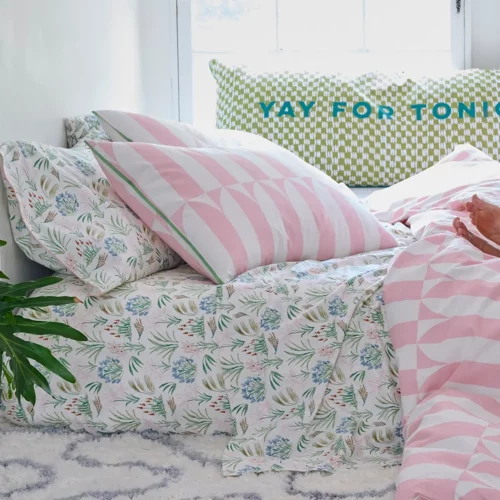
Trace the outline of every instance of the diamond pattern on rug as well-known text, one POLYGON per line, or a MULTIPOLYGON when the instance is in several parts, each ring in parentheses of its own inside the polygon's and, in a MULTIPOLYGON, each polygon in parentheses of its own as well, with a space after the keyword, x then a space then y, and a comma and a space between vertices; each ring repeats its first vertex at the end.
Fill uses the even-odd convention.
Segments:
POLYGON ((153 432, 138 434, 129 433, 100 436, 48 428, 40 429, 17 427, 0 419, 0 440, 2 452, 0 463, 0 497, 15 500, 123 500, 132 498, 136 500, 294 500, 300 499, 335 500, 366 500, 371 499, 392 500, 394 496, 394 481, 399 468, 370 467, 357 470, 344 470, 334 474, 269 473, 231 478, 222 477, 221 456, 229 438, 220 436, 196 436, 164 435, 153 432))

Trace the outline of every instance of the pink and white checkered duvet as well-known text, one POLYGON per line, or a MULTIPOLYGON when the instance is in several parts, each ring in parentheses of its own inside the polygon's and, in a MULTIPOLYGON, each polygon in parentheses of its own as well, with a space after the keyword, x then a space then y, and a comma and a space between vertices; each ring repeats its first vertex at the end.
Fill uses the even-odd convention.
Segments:
POLYGON ((500 206, 500 164, 484 158, 473 148, 462 148, 448 158, 447 162, 455 163, 457 171, 469 171, 469 181, 459 186, 454 178, 450 177, 450 189, 394 203, 382 214, 385 220, 406 221, 418 241, 403 250, 392 263, 384 287, 386 317, 399 368, 406 442, 402 469, 398 481, 397 500, 499 499, 500 492, 500 259, 483 254, 464 239, 456 236, 452 226, 453 219, 458 215, 469 225, 464 203, 475 194, 500 206), (492 175, 498 167, 498 176, 492 175))
POLYGON ((499 472, 500 442, 500 402, 488 396, 480 396, 453 390, 440 390, 421 401, 409 417, 406 424, 406 441, 402 468, 397 480, 397 499, 482 500, 497 500, 500 496, 499 472))

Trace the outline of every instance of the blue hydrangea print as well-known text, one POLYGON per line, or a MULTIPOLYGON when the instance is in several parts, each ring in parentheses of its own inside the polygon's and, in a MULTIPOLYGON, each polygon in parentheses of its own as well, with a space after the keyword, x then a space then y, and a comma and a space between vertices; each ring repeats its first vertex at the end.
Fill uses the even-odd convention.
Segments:
POLYGON ((342 317, 344 317, 347 313, 348 307, 346 303, 340 298, 342 297, 335 297, 330 301, 329 306, 329 312, 331 316, 342 317))
POLYGON ((196 363, 191 359, 185 357, 181 357, 173 363, 172 370, 172 376, 180 382, 183 383, 193 383, 195 380, 197 369, 196 363))
POLYGON ((15 225, 17 231, 22 231, 26 229, 27 228, 23 220, 20 218, 18 222, 16 223, 16 227, 15 225))
POLYGON ((240 476, 241 475, 248 473, 257 473, 261 472, 261 469, 258 467, 250 466, 246 466, 244 467, 238 471, 240 476))
POLYGON ((399 423, 398 423, 395 430, 395 434, 396 436, 404 441, 403 431, 403 427, 401 422, 399 423))
POLYGON ((274 290, 276 294, 280 294, 288 296, 289 294, 289 290, 287 286, 285 285, 280 285, 274 290))
POLYGON ((36 147, 32 144, 26 141, 18 141, 17 144, 25 158, 28 158, 35 155, 37 150, 36 151, 36 147))
POLYGON ((75 160, 74 164, 83 175, 87 176, 91 176, 95 174, 96 172, 95 168, 93 167, 91 163, 85 161, 79 160, 75 160))
POLYGON ((116 257, 118 255, 127 251, 127 247, 124 242, 120 239, 116 237, 109 237, 104 240, 105 247, 110 254, 116 257))
POLYGON ((271 457, 278 458, 282 460, 288 459, 290 457, 291 453, 292 444, 290 440, 281 436, 277 436, 269 441, 266 447, 266 455, 271 457))
POLYGON ((380 369, 382 365, 382 352, 380 347, 376 344, 368 344, 361 350, 360 355, 360 363, 365 367, 371 370, 376 369, 380 369))
POLYGON ((56 314, 61 317, 71 317, 75 316, 75 312, 78 305, 79 304, 65 304, 67 305, 56 306, 52 307, 52 311, 56 314))
POLYGON ((318 384, 325 383, 329 382, 334 367, 332 363, 328 361, 320 361, 313 367, 312 374, 312 378, 313 382, 318 384))
POLYGON ((241 389, 243 398, 253 403, 263 402, 265 398, 265 384, 261 377, 248 377, 243 383, 241 389))
POLYGON ((344 417, 341 422, 337 427, 336 432, 339 434, 351 434, 355 431, 356 425, 356 423, 353 417, 344 417))
POLYGON ((297 279, 307 279, 309 277, 309 273, 305 271, 301 271, 299 272, 295 272, 295 275, 297 279))
POLYGON ((264 312, 261 318, 260 327, 265 330, 268 331, 276 330, 280 326, 282 319, 281 315, 277 309, 269 308, 264 312))
POLYGON ((126 310, 130 312, 131 314, 141 316, 146 316, 151 308, 152 304, 151 299, 145 296, 134 296, 127 301, 126 306, 126 310))
POLYGON ((120 382, 123 374, 123 367, 119 360, 115 358, 107 357, 99 363, 98 370, 98 376, 106 382, 109 383, 116 384, 120 382))
POLYGON ((240 275, 232 281, 246 283, 252 283, 256 280, 254 276, 253 276, 249 273, 245 273, 240 275))
POLYGON ((217 310, 217 299, 215 295, 210 295, 201 299, 199 306, 201 310, 207 314, 215 314, 217 310))
POLYGON ((317 469, 314 469, 317 471, 331 473, 333 472, 333 469, 331 465, 327 464, 320 464, 317 469))
POLYGON ((56 196, 56 206, 60 214, 64 216, 74 215, 79 207, 79 203, 77 198, 75 194, 67 192, 64 192, 56 196))

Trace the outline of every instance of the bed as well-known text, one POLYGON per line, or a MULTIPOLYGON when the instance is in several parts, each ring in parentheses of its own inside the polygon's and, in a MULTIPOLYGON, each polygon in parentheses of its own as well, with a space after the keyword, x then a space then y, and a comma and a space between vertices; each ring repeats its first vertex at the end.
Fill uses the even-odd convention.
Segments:
MULTIPOLYGON (((3 403, 3 415, 18 424, 60 426, 91 432, 144 431, 231 435, 244 420, 230 411, 227 391, 248 373, 258 376, 263 369, 251 356, 266 349, 261 330, 275 328, 278 321, 298 324, 297 319, 309 315, 311 330, 306 328, 297 342, 296 367, 298 375, 311 355, 306 333, 325 341, 336 335, 328 318, 314 317, 314 308, 325 301, 340 282, 354 287, 358 277, 372 272, 374 287, 367 299, 356 311, 339 346, 339 354, 334 373, 326 389, 324 407, 313 423, 316 444, 335 440, 336 459, 350 465, 375 462, 386 464, 399 463, 403 447, 397 374, 392 347, 384 324, 380 286, 388 264, 399 248, 322 263, 311 261, 294 264, 268 266, 248 272, 226 286, 216 286, 186 265, 126 284, 100 297, 89 296, 85 285, 75 277, 62 275, 63 281, 44 290, 43 294, 76 296, 84 303, 32 311, 26 315, 32 319, 62 321, 86 333, 90 341, 80 344, 55 337, 38 339, 66 363, 77 379, 76 385, 54 380, 52 397, 40 391, 35 407, 10 400, 3 403)), ((413 239, 405 228, 392 229, 403 246, 413 239)), ((289 392, 281 403, 284 409, 293 407, 293 394, 289 392)))
MULTIPOLYGON (((35 340, 50 348, 78 379, 75 384, 49 378, 53 391, 52 396, 38 390, 36 406, 18 402, 4 392, 0 409, 3 416, 18 424, 64 427, 91 432, 153 431, 199 434, 224 434, 233 437, 224 457, 225 474, 236 475, 250 471, 285 468, 296 470, 332 470, 339 465, 352 466, 376 463, 387 465, 400 464, 403 447, 398 375, 388 331, 384 324, 381 290, 384 275, 395 254, 414 239, 406 227, 387 225, 400 244, 397 248, 322 262, 310 261, 265 266, 246 272, 228 284, 217 286, 186 265, 130 282, 97 297, 76 276, 61 274, 62 282, 34 293, 76 296, 81 303, 22 312, 31 319, 63 322, 84 332, 89 340, 83 343, 48 336, 35 340), (299 450, 305 458, 283 463, 278 439, 276 455, 264 463, 262 447, 279 422, 305 429, 299 450), (322 389, 303 388, 309 402, 308 409, 297 403, 304 371, 312 370, 322 389), (274 391, 272 406, 265 415, 259 415, 262 390, 274 391), (260 446, 245 441, 246 431, 260 433, 264 442, 260 446), (279 337, 279 331, 294 331, 295 338, 286 346, 279 337), (272 387, 265 388, 264 378, 272 387)), ((49 272, 26 259, 11 238, 3 188, 4 208, 1 215, 8 242, 2 265, 15 281, 33 279, 49 272)))
MULTIPOLYGON (((463 216, 474 192, 499 205, 498 163, 474 147, 462 145, 429 170, 358 202, 370 209, 393 242, 387 249, 362 253, 343 258, 282 263, 256 267, 223 284, 214 283, 185 264, 130 279, 99 294, 73 274, 60 274, 60 282, 33 294, 76 296, 78 303, 22 311, 30 319, 63 322, 86 333, 88 342, 78 342, 51 336, 37 337, 78 379, 72 384, 45 373, 50 380, 52 395, 37 389, 37 404, 20 403, 3 387, 0 414, 18 425, 62 427, 94 433, 111 433, 124 431, 224 435, 229 439, 222 461, 224 476, 282 470, 331 472, 341 467, 404 465, 398 480, 398 497, 405 500, 430 491, 498 492, 498 480, 488 472, 498 466, 497 439, 499 421, 498 390, 489 374, 498 367, 494 353, 498 343, 498 280, 500 260, 473 247, 478 230, 467 220, 469 239, 457 238, 452 221, 463 216), (449 451, 464 454, 464 462, 448 464, 449 451), (426 462, 435 460, 437 467, 430 473, 426 462), (469 441, 462 440, 462 429, 469 433, 469 441)), ((37 278, 50 271, 27 260, 16 246, 13 236, 24 228, 13 218, 11 233, 3 191, 4 209, 0 217, 8 253, 2 252, 2 266, 15 281, 37 278)), ((120 255, 120 247, 113 245, 110 251, 120 255)), ((118 208, 120 200, 113 200, 109 207, 118 208)))
MULTIPOLYGON (((83 332, 89 340, 81 343, 54 336, 38 337, 34 340, 47 347, 76 376, 74 385, 40 369, 50 382, 52 395, 38 389, 36 404, 20 403, 4 389, 0 405, 1 415, 18 425, 62 427, 93 433, 111 433, 124 431, 226 435, 230 440, 222 460, 225 476, 270 470, 323 471, 374 464, 400 465, 404 444, 398 370, 388 328, 385 323, 382 287, 390 264, 401 251, 416 240, 404 224, 384 224, 399 245, 392 248, 322 261, 309 260, 269 265, 249 270, 224 285, 217 285, 185 264, 143 277, 139 276, 100 294, 74 274, 56 274, 63 280, 32 295, 75 296, 80 302, 68 305, 25 310, 20 313, 29 319, 63 322, 83 332)), ((85 160, 83 139, 93 136, 96 119, 87 117, 66 128, 75 159, 39 146, 26 153, 28 143, 10 151, 8 158, 26 155, 26 186, 35 191, 29 168, 40 171, 40 195, 47 193, 44 158, 48 155, 58 171, 58 185, 74 185, 73 179, 63 180, 71 161, 81 169, 83 184, 101 185, 101 181, 85 160)), ((8 243, 2 250, 2 266, 13 281, 29 280, 48 274, 49 270, 28 260, 15 243, 25 241, 20 217, 9 222, 5 189, 0 190, 3 206, 0 223, 8 243)), ((43 222, 56 195, 57 191, 49 192, 41 216, 43 222)), ((366 197, 377 189, 353 189, 349 196, 366 197)), ((37 251, 37 242, 30 242, 29 254, 37 251)), ((115 209, 120 200, 114 198, 108 207, 115 209)), ((64 207, 63 218, 75 209, 64 207)), ((115 247, 110 252, 118 255, 121 250, 115 247)), ((105 232, 105 225, 93 227, 105 232)), ((15 203, 10 191, 9 204, 15 203)))

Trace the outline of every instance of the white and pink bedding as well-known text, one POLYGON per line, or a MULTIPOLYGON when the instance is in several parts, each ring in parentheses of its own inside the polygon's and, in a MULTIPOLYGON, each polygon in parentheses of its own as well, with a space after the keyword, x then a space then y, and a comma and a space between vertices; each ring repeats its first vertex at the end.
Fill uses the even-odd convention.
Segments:
MULTIPOLYGON (((388 265, 401 247, 323 262, 311 261, 264 266, 247 273, 225 285, 215 285, 185 265, 123 285, 99 297, 89 296, 88 287, 75 277, 65 276, 63 282, 44 290, 43 294, 77 296, 84 303, 24 311, 32 319, 62 321, 85 332, 90 340, 83 344, 52 336, 35 339, 46 346, 74 372, 79 383, 70 385, 52 376, 53 397, 38 389, 36 406, 21 405, 6 393, 0 407, 6 417, 23 425, 61 426, 90 432, 149 431, 206 434, 224 433, 233 435, 223 460, 225 474, 287 469, 331 471, 336 468, 378 464, 389 465, 400 464, 403 449, 400 404, 394 353, 383 318, 381 287, 388 265)), ((402 246, 413 240, 406 231, 391 229, 402 246)))
MULTIPOLYGON (((231 281, 216 285, 186 266, 124 284, 97 297, 89 294, 89 286, 72 276, 50 290, 51 295, 73 295, 82 299, 82 303, 23 312, 31 318, 63 321, 87 333, 91 341, 80 344, 60 338, 39 338, 79 379, 75 385, 52 379, 53 396, 37 391, 37 406, 21 405, 3 393, 0 410, 14 422, 68 427, 103 432, 153 429, 167 432, 224 433, 232 436, 222 460, 225 475, 272 470, 326 471, 369 464, 398 465, 403 451, 403 425, 406 444, 397 492, 397 500, 495 499, 500 487, 500 364, 497 360, 500 337, 500 259, 487 256, 456 235, 451 225, 456 215, 468 220, 464 205, 475 193, 500 206, 500 165, 470 146, 463 146, 430 170, 359 203, 354 199, 356 209, 370 207, 401 246, 324 261, 276 263, 246 271, 231 281), (386 223, 406 223, 410 230, 400 232, 386 223)), ((386 245, 358 249, 375 250, 386 245)))
POLYGON ((397 241, 368 210, 327 175, 282 148, 187 148, 144 143, 106 142, 87 141, 89 146, 118 194, 151 229, 192 267, 215 283, 222 284, 249 270, 265 265, 284 262, 299 262, 309 259, 324 260, 395 247, 397 241))
POLYGON ((449 389, 441 389, 424 398, 410 415, 406 423, 405 435, 406 439, 403 460, 403 466, 397 480, 397 491, 396 500, 418 499, 423 500, 495 500, 499 498, 500 403, 497 399, 449 389))
POLYGON ((406 445, 402 469, 398 481, 397 500, 497 499, 500 486, 500 353, 500 259, 483 254, 468 241, 456 235, 452 225, 453 219, 459 215, 473 232, 464 204, 475 194, 500 206, 500 165, 470 147, 463 147, 426 174, 430 185, 433 179, 451 187, 444 190, 430 186, 427 196, 409 197, 392 203, 380 216, 389 221, 406 221, 417 241, 400 252, 391 264, 384 285, 385 313, 398 364, 405 428, 406 445), (450 177, 441 176, 444 169, 450 177))

